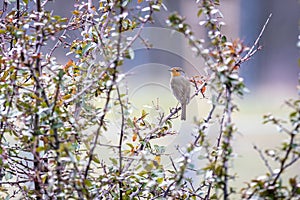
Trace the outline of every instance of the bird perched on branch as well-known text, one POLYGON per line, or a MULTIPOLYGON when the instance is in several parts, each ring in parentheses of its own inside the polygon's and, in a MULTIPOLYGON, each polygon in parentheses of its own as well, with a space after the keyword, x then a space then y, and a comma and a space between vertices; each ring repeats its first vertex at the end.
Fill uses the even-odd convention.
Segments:
POLYGON ((190 82, 186 76, 182 68, 178 67, 174 67, 169 70, 170 72, 171 70, 171 77, 170 84, 172 91, 173 95, 174 95, 181 105, 182 112, 181 113, 181 120, 186 120, 186 105, 189 103, 190 99, 190 82))

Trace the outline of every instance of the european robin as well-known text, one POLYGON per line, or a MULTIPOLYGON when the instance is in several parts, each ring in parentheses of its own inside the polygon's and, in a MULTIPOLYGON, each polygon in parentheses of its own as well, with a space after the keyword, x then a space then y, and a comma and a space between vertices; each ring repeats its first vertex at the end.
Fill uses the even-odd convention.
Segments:
POLYGON ((174 95, 181 105, 182 112, 181 113, 181 120, 186 120, 186 105, 189 103, 190 99, 190 83, 188 79, 185 75, 184 71, 179 67, 174 67, 169 70, 170 72, 171 70, 171 77, 170 84, 172 91, 173 95, 174 95))

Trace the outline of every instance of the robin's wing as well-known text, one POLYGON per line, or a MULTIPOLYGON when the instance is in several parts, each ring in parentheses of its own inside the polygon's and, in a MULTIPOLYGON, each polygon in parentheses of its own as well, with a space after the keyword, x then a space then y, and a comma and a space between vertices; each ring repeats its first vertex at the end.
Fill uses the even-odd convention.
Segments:
POLYGON ((184 77, 181 76, 177 77, 173 77, 171 80, 171 88, 173 92, 173 93, 176 98, 180 103, 185 103, 186 105, 189 101, 190 93, 190 82, 184 77))
POLYGON ((185 79, 185 86, 186 84, 185 88, 186 88, 185 94, 186 104, 188 104, 190 100, 191 86, 191 84, 189 80, 187 79, 185 79))

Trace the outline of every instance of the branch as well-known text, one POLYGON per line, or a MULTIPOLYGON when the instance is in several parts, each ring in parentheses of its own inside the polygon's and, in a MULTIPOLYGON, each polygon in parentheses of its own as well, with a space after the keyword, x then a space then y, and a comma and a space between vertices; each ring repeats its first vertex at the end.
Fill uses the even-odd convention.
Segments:
POLYGON ((253 147, 259 154, 260 158, 264 161, 265 165, 269 171, 269 172, 272 176, 274 172, 273 171, 270 165, 269 164, 268 160, 267 160, 260 149, 255 145, 253 145, 253 147))
POLYGON ((119 148, 119 172, 121 175, 122 171, 122 147, 124 134, 125 120, 124 111, 124 107, 123 103, 121 99, 121 96, 120 91, 118 86, 117 85, 116 89, 118 97, 119 105, 120 103, 121 115, 121 127, 119 141, 118 150, 119 148))
MULTIPOLYGON (((212 115, 214 112, 217 106, 217 104, 215 103, 213 103, 212 107, 208 115, 204 121, 206 123, 207 123, 212 119, 212 115)), ((201 136, 200 133, 195 140, 194 143, 195 146, 198 146, 198 144, 197 144, 201 136)), ((220 99, 222 95, 223 91, 221 91, 218 95, 216 99, 216 101, 217 103, 220 99)), ((208 126, 203 126, 201 131, 204 131, 207 127, 208 126)))
POLYGON ((17 181, 7 181, 1 182, 1 184, 14 185, 18 185, 22 183, 25 183, 33 181, 31 180, 21 180, 17 181))
POLYGON ((87 179, 88 173, 90 168, 91 162, 92 161, 94 152, 97 145, 98 137, 99 139, 100 131, 101 129, 104 124, 104 119, 106 115, 108 109, 108 105, 110 100, 110 96, 108 96, 106 102, 104 109, 104 112, 100 119, 100 123, 98 128, 97 129, 93 143, 93 145, 91 149, 90 150, 87 164, 85 169, 84 176, 84 180, 87 179))
MULTIPOLYGON (((57 41, 54 46, 50 49, 50 51, 46 56, 46 58, 50 58, 55 50, 62 44, 62 37, 63 39, 67 31, 67 26, 63 31, 61 35, 58 37, 57 41)), ((72 22, 73 16, 74 15, 72 15, 69 20, 68 25, 70 25, 71 20, 72 22)))
POLYGON ((275 185, 277 181, 283 172, 287 167, 287 166, 291 166, 290 165, 286 165, 286 161, 287 161, 290 155, 291 152, 292 154, 293 145, 294 147, 294 142, 295 134, 291 134, 290 136, 291 136, 289 143, 288 149, 287 149, 284 157, 281 161, 280 169, 276 176, 271 184, 271 185, 275 185))
POLYGON ((267 19, 257 38, 252 46, 246 55, 239 60, 238 59, 237 63, 234 65, 239 66, 243 63, 251 58, 257 51, 261 49, 261 46, 258 46, 258 44, 264 32, 267 25, 268 25, 269 21, 272 16, 272 14, 271 12, 267 19), (258 47, 255 50, 255 48, 257 45, 258 47))
MULTIPOLYGON (((47 4, 49 0, 44 0, 44 1, 41 5, 41 7, 43 7, 47 4)), ((51 1, 52 0, 50 0, 50 1, 51 1)))
MULTIPOLYGON (((122 145, 124 133, 124 110, 118 86, 117 85, 117 90, 118 98, 120 103, 122 119, 121 129, 119 141, 119 172, 121 176, 122 164, 122 145)), ((115 61, 115 69, 117 68, 119 60, 120 60, 121 56, 122 55, 120 51, 121 47, 122 31, 122 29, 123 25, 122 26, 123 21, 123 17, 120 17, 118 31, 118 40, 117 53, 117 57, 115 61)), ((121 200, 123 199, 122 182, 123 181, 119 181, 119 199, 121 200)), ((120 0, 120 15, 122 15, 124 11, 123 2, 123 0, 120 0)), ((116 71, 113 75, 113 82, 115 82, 116 78, 116 71)))

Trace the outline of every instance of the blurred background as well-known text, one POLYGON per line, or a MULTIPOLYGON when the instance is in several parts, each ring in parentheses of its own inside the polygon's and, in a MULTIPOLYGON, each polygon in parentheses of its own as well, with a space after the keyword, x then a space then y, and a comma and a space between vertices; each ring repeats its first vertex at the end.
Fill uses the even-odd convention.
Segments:
MULTIPOLYGON (((257 152, 253 148, 253 144, 263 149, 272 148, 281 143, 286 136, 282 133, 278 133, 274 126, 262 124, 262 115, 272 113, 276 116, 287 117, 288 107, 284 105, 284 101, 291 98, 298 98, 296 88, 299 70, 298 62, 299 56, 299 50, 296 45, 299 33, 299 22, 300 16, 298 0, 283 1, 279 0, 253 0, 249 1, 243 0, 227 0, 221 2, 220 10, 223 14, 226 25, 222 28, 229 41, 239 38, 248 46, 252 46, 270 13, 273 14, 259 44, 264 47, 252 57, 252 59, 242 65, 240 71, 250 92, 241 99, 237 98, 239 112, 233 115, 239 131, 235 136, 234 147, 237 156, 233 164, 232 174, 237 172, 238 176, 235 183, 238 188, 246 181, 263 174, 267 171, 257 152)), ((149 119, 155 121, 158 114, 152 111, 157 104, 161 111, 168 112, 171 107, 175 107, 177 103, 170 91, 169 86, 170 73, 166 70, 173 66, 182 66, 186 72, 188 76, 201 75, 205 74, 203 60, 193 54, 184 37, 180 34, 168 29, 165 21, 170 13, 177 12, 186 17, 187 22, 191 25, 197 37, 205 39, 205 29, 198 25, 197 8, 194 0, 169 0, 165 1, 168 10, 155 14, 155 23, 145 28, 141 36, 154 46, 150 49, 146 48, 140 41, 134 46, 135 54, 135 59, 126 61, 122 68, 123 72, 128 74, 124 87, 128 87, 131 100, 133 104, 133 114, 137 114, 143 109, 150 112, 149 119)), ((175 149, 176 145, 184 146, 193 140, 194 128, 193 122, 194 118, 200 119, 206 117, 210 108, 209 95, 208 91, 206 100, 200 97, 192 100, 188 107, 187 121, 182 123, 178 118, 174 120, 174 130, 180 132, 176 135, 157 141, 157 144, 167 146, 166 153, 174 157, 178 156, 175 149)), ((58 0, 48 6, 56 13, 68 17, 73 9, 67 1, 60 1, 57 7, 58 0)), ((208 134, 213 144, 218 134, 218 127, 211 127, 208 134)), ((65 56, 65 52, 56 52, 59 61, 65 63, 69 58, 65 56)), ((289 173, 299 174, 300 163, 296 163, 296 167, 289 173)), ((108 134, 107 141, 114 141, 114 134, 108 134)), ((119 123, 117 117, 115 117, 115 124, 119 123)), ((168 159, 162 161, 168 163, 168 159)))

